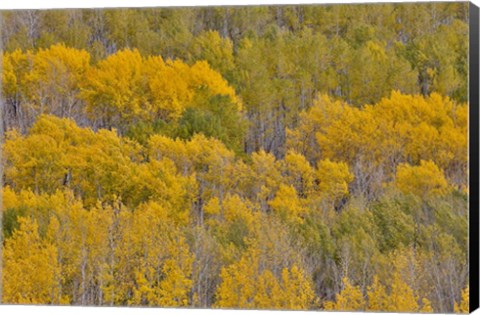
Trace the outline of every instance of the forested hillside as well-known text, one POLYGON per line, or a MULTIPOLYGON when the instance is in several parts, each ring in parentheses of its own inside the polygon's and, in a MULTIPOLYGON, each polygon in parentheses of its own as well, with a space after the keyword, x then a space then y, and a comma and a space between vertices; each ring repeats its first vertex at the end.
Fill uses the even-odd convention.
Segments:
POLYGON ((3 303, 244 308, 353 310, 421 312, 468 312, 468 165, 467 144, 468 122, 468 3, 395 4, 82 10, 2 11, 3 66, 1 80, 4 138, 3 147, 3 303))

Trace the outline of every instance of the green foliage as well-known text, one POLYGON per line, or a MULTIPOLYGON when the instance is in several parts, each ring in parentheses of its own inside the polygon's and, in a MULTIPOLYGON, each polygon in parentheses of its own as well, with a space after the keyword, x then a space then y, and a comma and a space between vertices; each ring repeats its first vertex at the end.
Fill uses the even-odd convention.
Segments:
POLYGON ((245 120, 237 110, 237 105, 231 102, 229 98, 225 96, 218 95, 211 98, 197 108, 190 108, 185 111, 179 121, 175 131, 171 131, 170 135, 184 139, 189 139, 198 133, 221 140, 227 147, 239 154, 243 151, 243 142, 247 125, 245 120))
POLYGON ((380 250, 383 252, 387 252, 399 248, 412 246, 414 238, 414 230, 415 222, 412 215, 408 210, 414 207, 406 200, 402 198, 398 199, 394 197, 387 197, 372 206, 373 219, 380 235, 379 244, 380 250))
POLYGON ((15 230, 19 228, 19 225, 18 218, 26 215, 27 209, 22 207, 23 208, 15 209, 7 209, 3 210, 2 222, 3 226, 3 234, 5 238, 7 238, 11 237, 14 231, 15 230))

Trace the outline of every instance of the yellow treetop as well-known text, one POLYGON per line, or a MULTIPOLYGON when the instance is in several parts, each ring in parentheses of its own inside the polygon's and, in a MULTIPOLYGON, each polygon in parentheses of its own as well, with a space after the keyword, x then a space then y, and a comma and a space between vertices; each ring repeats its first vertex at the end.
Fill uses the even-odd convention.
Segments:
POLYGON ((61 274, 61 270, 57 260, 57 248, 41 238, 38 231, 39 226, 36 221, 28 218, 19 218, 20 227, 14 233, 12 237, 6 240, 3 255, 3 303, 38 304, 57 304, 64 301, 61 300, 59 289, 61 274))
POLYGON ((424 161, 422 160, 419 166, 411 166, 407 164, 402 164, 398 166, 395 182, 398 188, 405 193, 410 193, 420 197, 444 195, 448 190, 448 183, 445 178, 443 173, 433 161, 424 161))
POLYGON ((329 301, 324 304, 324 309, 327 310, 356 311, 361 311, 365 310, 366 306, 366 302, 362 292, 358 286, 353 286, 347 278, 343 278, 342 282, 344 287, 340 293, 336 294, 335 301, 329 301))

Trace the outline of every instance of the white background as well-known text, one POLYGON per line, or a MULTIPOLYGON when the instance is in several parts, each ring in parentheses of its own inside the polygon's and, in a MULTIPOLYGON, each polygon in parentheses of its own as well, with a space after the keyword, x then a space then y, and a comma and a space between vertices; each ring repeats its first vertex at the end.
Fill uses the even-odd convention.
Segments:
MULTIPOLYGON (((81 8, 104 7, 138 7, 173 6, 216 5, 237 5, 260 4, 299 4, 322 3, 353 3, 376 2, 415 2, 413 1, 365 0, 293 0, 72 0, 67 2, 67 0, 46 0, 42 1, 34 0, 0 0, 0 10, 7 9, 30 9, 53 8, 81 8)), ((109 307, 37 306, 20 306, 0 305, 0 315, 14 314, 17 315, 27 314, 50 315, 62 314, 75 315, 85 314, 94 315, 112 314, 119 315, 144 315, 163 314, 168 315, 173 314, 200 315, 210 314, 217 315, 280 315, 311 314, 314 312, 270 311, 252 311, 199 309, 193 310, 180 309, 109 307)), ((344 312, 321 312, 320 314, 331 315, 335 314, 340 315, 357 315, 360 313, 344 312)), ((480 7, 480 0, 474 0, 473 3, 480 7)), ((480 309, 473 314, 480 315, 480 309)))

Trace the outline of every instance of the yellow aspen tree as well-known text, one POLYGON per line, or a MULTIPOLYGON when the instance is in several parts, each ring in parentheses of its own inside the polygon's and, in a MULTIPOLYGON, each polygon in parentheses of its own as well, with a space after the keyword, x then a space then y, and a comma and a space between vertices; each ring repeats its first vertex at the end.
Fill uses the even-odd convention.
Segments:
POLYGON ((3 63, 1 78, 2 82, 2 96, 5 102, 4 105, 4 122, 6 130, 16 127, 23 131, 29 125, 27 125, 33 117, 35 113, 25 103, 26 94, 25 96, 26 89, 24 84, 26 76, 30 68, 29 55, 17 49, 11 52, 5 52, 2 59, 3 63))
POLYGON ((151 303, 156 300, 154 287, 152 287, 147 279, 146 275, 147 271, 149 273, 155 272, 152 270, 145 270, 145 268, 137 268, 140 270, 135 271, 133 279, 136 286, 134 288, 132 294, 133 295, 128 302, 128 305, 147 305, 151 303))
MULTIPOLYGON (((422 122, 417 125, 413 125, 409 124, 405 135, 406 139, 405 152, 410 158, 411 161, 418 162, 422 160, 434 160, 445 165, 443 161, 445 157, 440 157, 437 152, 432 148, 434 147, 440 146, 443 140, 440 136, 440 131, 437 127, 426 122, 422 122)), ((454 128, 449 128, 451 132, 458 131, 454 128)))
POLYGON ((199 222, 202 222, 203 206, 207 201, 213 197, 223 199, 229 189, 232 185, 232 178, 226 176, 234 163, 235 154, 230 150, 219 140, 212 138, 208 138, 201 134, 197 134, 187 141, 178 139, 174 140, 165 136, 155 135, 151 137, 148 146, 149 156, 156 160, 169 159, 174 162, 178 172, 185 176, 191 175, 196 180, 195 184, 190 186, 190 192, 195 195, 196 201, 196 206, 199 222))
POLYGON ((225 221, 231 223, 237 221, 242 221, 251 233, 258 225, 259 216, 257 212, 252 211, 252 206, 247 200, 243 200, 237 195, 227 195, 225 199, 222 203, 223 211, 223 217, 225 221))
POLYGON ((259 277, 257 281, 256 288, 256 292, 254 298, 255 307, 261 309, 281 309, 282 301, 285 297, 279 284, 277 280, 270 270, 265 270, 259 277))
POLYGON ((170 306, 185 306, 190 303, 189 295, 192 285, 192 265, 194 258, 184 237, 180 231, 179 222, 175 220, 174 210, 153 201, 139 205, 134 213, 125 218, 122 224, 121 234, 121 241, 118 245, 115 253, 117 261, 117 277, 121 277, 120 282, 113 278, 114 286, 119 286, 118 291, 119 298, 126 299, 128 304, 133 305, 170 306), (131 291, 133 296, 128 296, 131 291), (144 228, 149 225, 149 229, 144 228))
MULTIPOLYGON (((86 250, 92 252, 93 248, 86 240, 89 228, 87 220, 88 212, 84 209, 80 200, 76 199, 71 191, 58 191, 53 194, 40 196, 49 209, 49 221, 46 234, 46 239, 56 246, 58 263, 61 265, 62 271, 61 278, 58 285, 61 293, 67 295, 71 303, 81 303, 81 296, 85 293, 87 285, 85 282, 85 273, 82 274, 81 270, 86 270, 86 250), (78 292, 74 296, 73 292, 78 292)), ((96 236, 100 238, 101 231, 97 230, 96 236)), ((95 226, 99 229, 100 225, 98 221, 95 226)))
POLYGON ((298 197, 295 189, 291 186, 281 184, 274 198, 268 204, 275 212, 279 214, 281 218, 287 221, 297 221, 302 222, 301 218, 306 214, 307 210, 305 207, 303 207, 298 197))
POLYGON ((24 77, 28 72, 28 56, 20 50, 15 50, 11 52, 7 52, 3 53, 3 57, 2 80, 2 86, 3 96, 8 100, 18 103, 20 100, 24 79, 24 77))
POLYGON ((353 176, 350 172, 347 164, 343 162, 334 162, 329 159, 318 161, 316 176, 319 182, 318 188, 322 198, 323 199, 332 204, 349 193, 348 188, 349 183, 353 180, 353 176))
POLYGON ((24 84, 28 88, 26 91, 31 106, 35 106, 38 113, 51 113, 63 117, 77 117, 81 114, 83 108, 79 106, 78 97, 80 90, 80 83, 85 80, 85 76, 90 68, 90 54, 86 51, 67 47, 62 44, 57 44, 45 49, 41 49, 33 55, 33 66, 26 76, 24 84))
POLYGON ((306 198, 310 196, 314 193, 315 189, 314 185, 315 179, 315 173, 314 169, 305 158, 304 156, 292 150, 289 150, 284 158, 285 170, 287 174, 288 182, 295 187, 295 189, 300 197, 306 198))
POLYGON ((235 94, 234 90, 222 76, 211 68, 206 61, 199 61, 190 66, 179 59, 164 61, 160 56, 142 57, 138 50, 125 49, 114 54, 101 61, 89 71, 81 93, 80 97, 86 101, 86 110, 91 119, 95 120, 103 127, 126 127, 121 124, 129 124, 140 120, 148 122, 153 122, 159 119, 170 122, 176 122, 187 108, 200 108, 209 102, 209 98, 216 95, 222 95, 228 97, 236 106, 238 111, 242 111, 242 106, 235 94))
MULTIPOLYGON (((206 61, 197 61, 190 67, 190 71, 188 79, 189 85, 192 89, 196 89, 204 87, 208 87, 210 95, 223 95, 228 96, 233 103, 237 106, 237 110, 240 111, 242 110, 242 104, 235 94, 235 90, 228 83, 220 74, 212 69, 206 61)), ((195 106, 201 106, 202 102, 197 102, 195 106)))
POLYGON ((143 59, 137 49, 131 50, 126 49, 118 52, 101 61, 87 73, 86 79, 82 85, 82 91, 80 97, 86 101, 86 111, 91 119, 99 121, 102 127, 110 127, 115 126, 120 122, 129 122, 137 116, 141 114, 145 100, 145 93, 143 83, 143 59))
POLYGON ((458 185, 465 184, 461 178, 465 178, 466 164, 465 158, 466 154, 465 104, 456 103, 447 97, 434 93, 427 97, 419 95, 408 95, 393 91, 390 96, 370 105, 365 105, 361 109, 353 107, 341 101, 334 101, 326 96, 319 96, 311 108, 300 114, 300 125, 295 129, 287 131, 287 147, 303 154, 311 162, 322 159, 341 160, 352 166, 366 168, 365 172, 371 172, 378 168, 383 168, 380 176, 386 179, 393 177, 397 164, 407 161, 415 165, 422 160, 431 160, 444 170, 446 176, 458 185))
POLYGON ((369 135, 362 131, 371 127, 371 118, 362 111, 343 102, 337 101, 332 101, 325 97, 319 105, 324 106, 317 109, 321 114, 314 118, 320 123, 319 129, 315 134, 316 141, 322 152, 321 159, 340 160, 350 164, 356 159, 360 152, 363 152, 365 147, 368 147, 369 135))
POLYGON ((196 173, 196 177, 203 198, 208 198, 216 195, 221 198, 226 194, 230 180, 227 176, 227 172, 228 166, 234 162, 235 156, 234 152, 230 150, 220 141, 214 138, 208 138, 201 134, 197 134, 189 141, 185 143, 187 154, 190 158, 193 164, 194 169, 196 173))
POLYGON ((21 136, 16 131, 7 133, 4 145, 4 157, 6 161, 5 174, 7 178, 6 183, 18 189, 32 189, 35 193, 48 192, 52 192, 61 186, 65 171, 61 164, 62 156, 65 154, 62 149, 57 146, 54 139, 47 135, 34 134, 26 137, 21 136))
POLYGON ((205 214, 210 215, 218 215, 221 213, 222 209, 220 205, 219 199, 216 197, 214 197, 208 201, 205 206, 204 210, 205 214))
POLYGON ((457 313, 468 313, 470 312, 469 301, 469 286, 466 287, 466 288, 462 290, 461 295, 461 299, 460 303, 457 304, 457 302, 454 303, 454 312, 457 313))
POLYGON ((309 310, 315 301, 315 295, 311 281, 305 274, 303 270, 295 265, 289 270, 286 268, 283 269, 281 279, 281 286, 283 290, 283 297, 281 307, 282 309, 301 310, 309 310))
POLYGON ((103 204, 98 202, 88 219, 89 227, 93 233, 88 233, 89 236, 88 241, 95 250, 87 265, 93 265, 98 286, 100 299, 99 304, 108 305, 112 306, 122 304, 127 304, 131 292, 131 278, 135 276, 135 272, 132 269, 133 266, 140 267, 132 258, 133 253, 130 248, 131 244, 127 236, 136 236, 132 232, 131 225, 133 214, 131 210, 127 208, 117 199, 111 204, 103 204), (94 227, 99 224, 98 232, 94 227))
POLYGON ((216 291, 216 301, 214 306, 222 308, 255 308, 255 303, 254 302, 256 281, 258 278, 258 250, 252 249, 245 255, 243 255, 239 261, 229 266, 221 268, 221 277, 222 281, 216 291))
POLYGON ((402 164, 398 166, 395 182, 397 187, 404 193, 410 193, 421 198, 431 196, 440 196, 448 192, 448 183, 444 176, 443 171, 432 161, 424 161, 422 160, 418 166, 411 166, 407 164, 402 164))
POLYGON ((376 311, 407 312, 419 312, 428 313, 433 311, 429 300, 425 298, 421 298, 421 303, 418 303, 418 297, 407 283, 403 281, 398 271, 396 271, 393 276, 389 285, 389 289, 380 283, 378 276, 375 276, 373 283, 368 289, 368 305, 367 310, 376 311))
POLYGON ((162 160, 164 158, 168 158, 176 164, 178 171, 184 175, 190 174, 193 170, 193 164, 192 157, 187 154, 187 148, 184 141, 180 139, 173 139, 169 137, 161 135, 154 135, 150 137, 147 145, 147 149, 148 155, 150 159, 158 160, 162 160))
POLYGON ((159 56, 152 56, 144 60, 144 70, 147 82, 147 90, 149 94, 149 104, 151 107, 151 112, 154 116, 168 121, 172 120, 174 121, 178 119, 184 111, 186 106, 190 104, 196 91, 190 87, 187 78, 190 69, 188 65, 179 60, 174 61, 168 60, 166 62, 159 56))
POLYGON ((324 307, 325 310, 353 311, 361 311, 365 310, 367 304, 363 295, 359 287, 352 285, 348 279, 344 278, 342 281, 343 285, 343 289, 340 293, 336 294, 335 301, 331 301, 325 302, 324 307))
POLYGON ((271 270, 267 269, 262 270, 261 266, 259 250, 254 247, 250 247, 240 260, 227 267, 222 268, 221 276, 222 282, 218 288, 216 294, 217 300, 215 306, 223 308, 246 308, 308 310, 314 301, 314 294, 310 280, 305 277, 303 270, 294 265, 292 268, 283 268, 280 277, 276 277, 271 270))
POLYGON ((263 211, 267 210, 268 203, 274 196, 275 192, 282 180, 280 170, 280 166, 273 154, 265 152, 264 150, 261 150, 252 154, 252 192, 260 204, 263 211))
MULTIPOLYGON (((303 155, 311 163, 315 162, 323 158, 334 158, 337 146, 336 142, 340 142, 337 136, 331 142, 326 134, 330 133, 330 126, 334 123, 337 127, 341 125, 339 121, 343 120, 343 124, 348 126, 347 120, 344 120, 345 111, 349 111, 349 106, 345 103, 341 101, 331 99, 328 95, 322 94, 315 99, 311 108, 300 113, 300 122, 298 127, 294 129, 287 129, 287 147, 303 155)), ((350 157, 344 154, 343 157, 347 159, 350 157)), ((333 127, 331 130, 334 131, 333 127)))
POLYGON ((397 271, 393 277, 391 285, 391 291, 389 299, 390 303, 387 309, 398 312, 416 312, 419 310, 419 306, 417 302, 417 298, 412 290, 409 285, 402 280, 400 275, 397 271))
POLYGON ((373 284, 368 288, 368 294, 367 292, 368 300, 368 311, 385 311, 389 309, 390 305, 389 296, 386 290, 386 287, 381 284, 379 280, 378 276, 374 276, 373 284))
POLYGON ((180 238, 177 242, 170 245, 170 252, 171 258, 164 261, 163 270, 164 277, 159 284, 158 289, 159 297, 157 305, 171 307, 188 306, 190 303, 189 294, 193 284, 191 279, 192 273, 192 265, 194 258, 183 238, 180 238))
POLYGON ((419 312, 424 313, 432 313, 434 312, 432 307, 431 304, 430 300, 429 300, 426 298, 422 298, 421 301, 422 302, 421 305, 422 305, 419 311, 419 312))
POLYGON ((130 190, 123 195, 129 198, 124 201, 130 206, 135 207, 145 202, 152 201, 164 206, 170 210, 169 214, 177 223, 181 222, 186 223, 193 218, 190 217, 191 204, 195 197, 195 190, 197 186, 194 175, 184 176, 180 175, 174 163, 169 158, 165 158, 159 161, 153 159, 147 163, 133 164, 132 169, 133 173, 129 182, 130 190))
POLYGON ((35 220, 26 218, 19 218, 19 229, 15 231, 12 237, 6 240, 3 255, 3 302, 15 304, 55 304, 60 303, 59 289, 57 280, 61 275, 61 266, 59 266, 57 259, 57 250, 55 246, 44 240, 40 236, 38 232, 39 227, 35 220))

